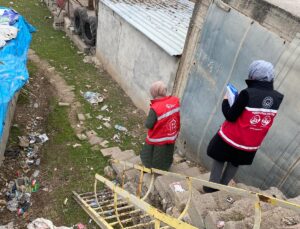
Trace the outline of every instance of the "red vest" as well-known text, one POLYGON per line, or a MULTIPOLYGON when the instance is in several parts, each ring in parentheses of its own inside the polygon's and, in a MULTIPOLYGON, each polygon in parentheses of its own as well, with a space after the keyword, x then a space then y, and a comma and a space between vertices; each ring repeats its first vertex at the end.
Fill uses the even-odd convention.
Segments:
POLYGON ((268 109, 260 108, 254 108, 246 107, 241 116, 234 122, 225 121, 222 125, 218 133, 222 138, 226 142, 230 145, 238 149, 245 151, 254 151, 258 150, 261 145, 263 140, 268 132, 273 123, 273 121, 277 113, 277 110, 268 109))
POLYGON ((177 97, 169 96, 167 97, 151 100, 151 104, 150 106, 155 112, 157 116, 157 121, 152 129, 149 129, 146 141, 148 144, 155 145, 174 144, 178 135, 180 128, 180 107, 179 100, 177 97))

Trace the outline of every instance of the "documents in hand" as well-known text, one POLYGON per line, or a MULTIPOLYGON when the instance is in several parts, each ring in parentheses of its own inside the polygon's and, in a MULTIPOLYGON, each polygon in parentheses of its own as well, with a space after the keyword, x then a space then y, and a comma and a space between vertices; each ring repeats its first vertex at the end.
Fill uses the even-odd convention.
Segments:
POLYGON ((226 87, 227 91, 226 93, 228 98, 228 100, 230 107, 233 105, 238 96, 238 90, 230 83, 228 83, 226 87))

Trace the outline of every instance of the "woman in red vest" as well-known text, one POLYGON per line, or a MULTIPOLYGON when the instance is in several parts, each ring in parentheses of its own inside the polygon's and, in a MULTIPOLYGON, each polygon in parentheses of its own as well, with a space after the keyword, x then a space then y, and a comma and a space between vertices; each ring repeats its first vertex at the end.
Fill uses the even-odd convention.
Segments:
MULTIPOLYGON (((230 107, 226 95, 222 105, 222 110, 226 120, 219 129, 218 133, 214 136, 209 145, 207 151, 208 156, 214 159, 210 177, 210 181, 227 185, 235 175, 240 165, 251 165, 256 153, 272 125, 280 105, 283 99, 283 95, 273 89, 274 69, 271 63, 261 60, 257 60, 250 65, 249 70, 248 80, 246 80, 247 88, 241 91, 233 105, 230 107)), ((208 187, 204 187, 204 192, 213 192, 217 190, 208 187)))
POLYGON ((145 125, 148 130, 146 141, 144 145, 140 155, 142 162, 145 167, 151 168, 155 168, 163 170, 168 170, 173 162, 173 155, 175 142, 177 138, 179 132, 180 126, 180 107, 179 98, 172 96, 167 96, 167 89, 164 83, 160 81, 156 81, 158 82, 153 83, 150 89, 151 97, 152 95, 153 100, 151 100, 150 109, 145 125))

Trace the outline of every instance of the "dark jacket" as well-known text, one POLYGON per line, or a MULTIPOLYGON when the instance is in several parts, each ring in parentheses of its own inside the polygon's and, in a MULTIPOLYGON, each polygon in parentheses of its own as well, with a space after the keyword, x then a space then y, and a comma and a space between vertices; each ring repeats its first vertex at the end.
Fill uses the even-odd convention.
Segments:
MULTIPOLYGON (((232 107, 229 106, 228 100, 224 100, 222 106, 222 110, 227 122, 231 122, 234 125, 238 125, 237 121, 241 122, 239 119, 247 107, 248 108, 257 108, 255 109, 266 108, 276 110, 278 109, 283 99, 283 95, 276 91, 273 87, 273 82, 268 82, 252 80, 246 80, 248 88, 242 90, 232 107)), ((229 161, 236 165, 243 165, 252 164, 256 151, 248 152, 239 148, 235 147, 231 144, 230 144, 217 134, 211 141, 207 150, 208 155, 216 160, 221 161, 229 161)), ((249 136, 247 136, 241 135, 240 138, 245 138, 249 136)))

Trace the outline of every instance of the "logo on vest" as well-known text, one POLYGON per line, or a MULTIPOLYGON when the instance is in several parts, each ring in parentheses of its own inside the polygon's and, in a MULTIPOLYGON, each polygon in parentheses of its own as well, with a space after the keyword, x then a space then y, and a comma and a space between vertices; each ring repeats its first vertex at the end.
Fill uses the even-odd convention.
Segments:
POLYGON ((262 126, 267 126, 271 121, 272 120, 270 116, 265 116, 262 120, 261 122, 262 126))
POLYGON ((250 120, 250 123, 253 125, 255 125, 259 123, 261 119, 259 115, 257 115, 253 116, 250 120))
POLYGON ((273 98, 269 96, 268 96, 264 98, 262 104, 263 108, 264 108, 268 109, 272 107, 273 103, 273 98))
POLYGON ((170 109, 176 106, 174 105, 176 104, 166 104, 166 108, 170 109))
POLYGON ((177 131, 178 129, 177 120, 173 118, 173 119, 170 120, 167 125, 169 131, 168 135, 174 135, 177 131))

